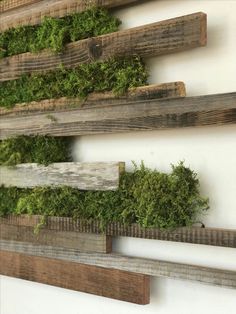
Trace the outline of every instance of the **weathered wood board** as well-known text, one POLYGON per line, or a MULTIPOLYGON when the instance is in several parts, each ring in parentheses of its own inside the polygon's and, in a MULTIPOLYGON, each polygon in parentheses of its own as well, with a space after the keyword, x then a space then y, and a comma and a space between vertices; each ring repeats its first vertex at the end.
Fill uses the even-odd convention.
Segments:
POLYGON ((33 163, 21 164, 14 166, 0 166, 1 183, 6 187, 10 187, 13 186, 21 188, 31 188, 39 186, 68 186, 80 189, 81 190, 116 190, 119 186, 120 173, 124 171, 125 167, 125 164, 121 162, 100 162, 90 163, 68 162, 63 163, 54 163, 47 166, 40 165, 33 163))
POLYGON ((157 100, 131 101, 127 104, 123 104, 114 106, 107 106, 96 108, 85 108, 68 110, 64 110, 57 112, 52 112, 53 120, 49 119, 47 114, 43 113, 27 115, 27 120, 26 116, 0 117, 0 138, 3 139, 12 136, 20 135, 47 134, 54 136, 71 136, 95 134, 114 133, 137 131, 145 131, 180 128, 187 127, 198 127, 203 126, 231 124, 236 123, 236 92, 232 93, 211 95, 164 100, 157 100))
POLYGON ((43 18, 47 16, 58 18, 78 12, 81 12, 93 6, 97 6, 102 7, 109 9, 120 7, 129 4, 138 4, 140 0, 77 0, 12 0, 3 0, 0 4, 0 31, 3 31, 13 27, 16 27, 22 25, 33 25, 40 24, 43 18))
MULTIPOLYGON (((236 248, 236 230, 215 228, 187 227, 179 228, 172 230, 162 230, 155 228, 143 228, 136 224, 129 226, 119 223, 111 223, 107 225, 105 230, 101 231, 100 225, 98 221, 88 222, 82 221, 78 219, 74 219, 66 217, 47 217, 44 228, 48 230, 54 230, 66 232, 72 232, 93 233, 97 234, 104 233, 107 235, 115 237, 118 236, 122 236, 169 241, 218 246, 236 248)), ((0 223, 9 225, 24 226, 29 226, 34 227, 40 223, 43 216, 11 215, 6 217, 0 217, 0 223)))
POLYGON ((66 232, 54 230, 46 229, 41 227, 39 231, 35 234, 35 227, 4 224, 0 223, 0 239, 6 240, 27 242, 35 244, 46 245, 68 248, 78 249, 79 251, 88 252, 107 253, 111 253, 112 249, 112 237, 104 234, 94 234, 74 232, 66 232))
POLYGON ((48 246, 33 245, 26 243, 0 240, 0 246, 2 251, 14 252, 17 253, 57 259, 89 265, 138 273, 146 275, 184 280, 196 281, 200 283, 208 284, 216 286, 220 286, 228 288, 236 288, 236 267, 234 271, 222 270, 218 269, 185 264, 162 261, 150 259, 132 257, 115 254, 84 253, 73 249, 64 249, 48 246))
POLYGON ((63 53, 56 54, 46 50, 37 54, 27 53, 5 58, 0 61, 0 81, 5 81, 15 79, 26 73, 37 73, 44 72, 56 69, 60 64, 65 68, 73 68, 83 63, 87 63, 99 60, 103 61, 113 57, 137 55, 141 57, 149 57, 172 53, 198 47, 205 46, 207 41, 207 37, 206 14, 200 12, 171 19, 130 29, 79 41, 68 44, 63 53))
POLYGON ((185 84, 182 82, 172 82, 170 83, 156 84, 154 85, 142 86, 135 88, 130 88, 124 95, 118 96, 112 92, 94 93, 89 94, 86 99, 76 98, 66 98, 52 99, 40 101, 39 102, 21 103, 14 106, 13 108, 7 109, 3 107, 0 107, 0 116, 7 115, 7 116, 11 115, 28 114, 37 112, 41 112, 58 110, 77 108, 83 108, 81 107, 89 108, 102 107, 107 105, 112 106, 123 103, 125 104, 131 101, 135 101, 155 99, 169 99, 174 98, 185 97, 186 93, 185 84))
POLYGON ((76 262, 69 261, 44 257, 38 257, 1 250, 0 253, 0 274, 41 283, 92 294, 134 303, 142 305, 148 304, 150 299, 150 280, 149 276, 122 271, 113 269, 109 269, 80 264, 76 262))

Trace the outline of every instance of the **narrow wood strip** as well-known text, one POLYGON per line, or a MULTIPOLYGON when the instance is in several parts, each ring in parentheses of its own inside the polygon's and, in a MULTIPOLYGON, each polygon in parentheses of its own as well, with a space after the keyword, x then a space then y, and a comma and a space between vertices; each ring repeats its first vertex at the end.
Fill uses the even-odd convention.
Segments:
POLYGON ((129 4, 137 4, 141 1, 139 0, 75 0, 11 0, 5 0, 0 6, 0 31, 3 31, 13 27, 16 27, 22 25, 33 25, 40 24, 43 18, 47 16, 58 18, 73 14, 73 13, 85 11, 91 7, 96 6, 103 7, 108 9, 120 7, 129 4), (9 13, 10 8, 12 10, 9 13))
MULTIPOLYGON (((236 248, 236 230, 213 228, 187 227, 179 228, 172 230, 162 230, 155 228, 143 228, 136 224, 132 224, 131 226, 124 225, 120 223, 110 223, 103 232, 107 235, 115 237, 116 236, 124 236, 149 239, 189 243, 236 248)), ((102 233, 99 223, 95 221, 91 222, 87 222, 64 217, 47 217, 45 228, 48 230, 54 230, 66 232, 76 232, 93 233, 97 234, 102 233)), ((7 217, 0 217, 0 224, 16 225, 23 226, 29 226, 34 227, 39 224, 42 219, 42 216, 36 216, 18 215, 20 216, 11 215, 7 217)))
POLYGON ((15 108, 7 109, 0 106, 0 116, 7 115, 7 116, 11 115, 12 116, 22 114, 27 114, 39 112, 52 111, 57 111, 65 109, 78 108, 89 108, 102 107, 107 105, 111 105, 111 106, 123 103, 128 103, 131 101, 135 101, 155 99, 169 99, 174 98, 185 97, 186 93, 185 84, 182 82, 170 82, 172 83, 154 84, 156 85, 143 86, 135 88, 130 88, 125 95, 117 96, 113 92, 93 93, 88 96, 85 101, 80 98, 64 98, 44 100, 39 102, 22 103, 15 105, 15 108))
POLYGON ((146 275, 171 278, 183 280, 197 281, 202 283, 236 289, 236 271, 231 271, 185 264, 161 261, 150 259, 132 257, 115 254, 106 254, 84 253, 77 250, 56 248, 49 246, 37 246, 21 242, 16 242, 0 240, 0 244, 1 250, 9 251, 18 253, 57 259, 89 265, 109 268, 143 274, 146 275))
POLYGON ((47 258, 43 256, 39 257, 0 250, 0 274, 37 282, 88 293, 100 296, 111 298, 143 305, 150 303, 150 280, 149 276, 129 272, 86 265, 64 260, 47 258))
POLYGON ((111 253, 112 249, 112 237, 104 234, 92 234, 88 233, 70 232, 60 231, 41 228, 39 232, 35 233, 35 227, 4 224, 0 223, 0 239, 7 240, 15 241, 28 242, 34 244, 47 245, 68 248, 78 249, 79 251, 88 252, 107 253, 111 253))
POLYGON ((15 79, 26 73, 36 73, 48 71, 56 69, 60 64, 67 68, 73 68, 83 63, 87 63, 99 60, 104 61, 112 57, 117 57, 134 55, 138 55, 142 57, 149 57, 182 51, 188 49, 206 45, 206 36, 207 31, 206 22, 206 14, 200 12, 175 18, 126 30, 74 42, 67 45, 64 53, 56 54, 46 50, 37 54, 27 53, 5 58, 0 61, 0 81, 5 81, 15 79))
POLYGON ((236 92, 224 94, 211 95, 164 100, 156 100, 132 101, 126 104, 122 103, 115 106, 102 106, 98 108, 87 108, 67 110, 52 113, 53 119, 49 119, 47 113, 42 113, 27 115, 27 120, 24 116, 8 117, 0 117, 0 138, 3 139, 12 136, 21 135, 46 134, 54 136, 73 136, 95 134, 115 133, 137 131, 146 131, 177 128, 188 127, 198 127, 202 126, 231 124, 236 123, 236 92))
POLYGON ((106 162, 88 163, 67 162, 63 163, 54 163, 47 166, 39 165, 34 163, 20 164, 13 167, 11 166, 0 166, 1 182, 5 187, 15 186, 21 188, 31 188, 39 186, 68 186, 80 189, 81 190, 116 190, 119 186, 119 181, 120 173, 124 171, 125 164, 121 162, 106 162))

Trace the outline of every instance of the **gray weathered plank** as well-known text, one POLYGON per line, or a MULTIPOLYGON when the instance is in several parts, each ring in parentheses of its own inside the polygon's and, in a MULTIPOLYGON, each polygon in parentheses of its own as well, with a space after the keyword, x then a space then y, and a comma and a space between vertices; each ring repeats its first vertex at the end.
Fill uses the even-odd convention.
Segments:
POLYGON ((37 54, 27 53, 5 58, 0 61, 0 81, 12 80, 17 78, 26 73, 38 73, 58 69, 59 64, 66 68, 73 68, 83 63, 87 63, 95 61, 104 61, 112 57, 116 57, 136 55, 143 57, 150 57, 177 52, 206 45, 207 39, 206 14, 200 12, 175 18, 134 28, 79 41, 68 44, 63 53, 57 54, 51 52, 47 50, 37 54))
POLYGON ((232 93, 201 96, 185 98, 164 100, 157 100, 131 101, 127 104, 123 104, 112 106, 104 106, 97 108, 85 108, 57 111, 52 111, 53 120, 48 118, 48 114, 43 113, 27 115, 0 118, 0 138, 3 139, 8 137, 17 135, 48 134, 54 136, 71 136, 95 134, 114 133, 137 131, 145 131, 189 127, 197 127, 211 125, 220 125, 236 123, 236 92, 232 93))
POLYGON ((102 107, 107 105, 114 106, 121 103, 125 104, 131 101, 135 101, 155 99, 169 99, 174 98, 185 97, 186 93, 185 84, 182 82, 171 82, 169 83, 155 84, 146 86, 142 86, 128 89, 127 93, 123 95, 118 96, 112 92, 109 91, 100 93, 92 93, 88 95, 86 99, 76 98, 68 98, 50 99, 37 102, 23 103, 16 104, 13 108, 8 108, 0 107, 0 116, 7 116, 11 115, 12 116, 22 114, 28 114, 32 113, 50 111, 57 111, 62 110, 68 108, 80 108, 84 107, 89 108, 102 107))
POLYGON ((75 262, 88 265, 108 268, 154 276, 171 278, 183 280, 189 280, 212 285, 236 289, 236 271, 231 271, 185 264, 162 261, 150 259, 132 257, 115 254, 106 254, 84 253, 77 250, 56 248, 48 246, 37 246, 26 243, 1 240, 0 245, 2 251, 6 251, 45 257, 75 262))
POLYGON ((14 186, 21 188, 31 188, 39 186, 68 186, 84 190, 116 190, 119 186, 119 181, 120 173, 125 169, 125 164, 120 162, 105 162, 89 163, 68 162, 64 163, 56 163, 45 166, 32 163, 33 164, 20 164, 13 167, 11 166, 0 166, 1 184, 7 187, 14 186))
MULTIPOLYGON (((138 238, 151 239, 188 243, 236 248, 236 230, 216 228, 186 227, 179 228, 172 230, 161 230, 157 228, 143 228, 137 224, 133 224, 129 226, 121 223, 109 223, 105 229, 101 230, 100 225, 98 221, 87 222, 67 217, 47 217, 45 224, 45 228, 48 230, 54 230, 66 232, 74 232, 93 233, 97 234, 104 233, 107 235, 115 237, 118 236, 134 237, 138 238)), ((42 216, 32 215, 34 216, 20 215, 11 215, 4 217, 0 217, 0 223, 11 225, 24 226, 29 226, 34 227, 40 223, 42 216)))
POLYGON ((6 240, 28 242, 33 244, 48 245, 52 246, 68 248, 77 249, 84 252, 111 253, 112 249, 112 240, 111 236, 107 236, 104 234, 96 234, 73 232, 69 232, 46 229, 41 227, 39 232, 35 233, 35 227, 4 224, 0 223, 0 239, 6 240))

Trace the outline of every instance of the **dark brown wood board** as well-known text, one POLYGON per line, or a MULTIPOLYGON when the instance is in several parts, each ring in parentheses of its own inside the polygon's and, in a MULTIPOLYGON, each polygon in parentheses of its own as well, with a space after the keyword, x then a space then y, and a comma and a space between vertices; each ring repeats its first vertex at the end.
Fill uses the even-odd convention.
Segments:
POLYGON ((74 231, 66 232, 68 231, 60 231, 47 229, 42 227, 37 231, 37 224, 35 227, 29 226, 23 226, 6 224, 0 223, 0 239, 6 240, 27 242, 35 244, 55 246, 56 247, 60 247, 77 249, 82 252, 111 253, 112 249, 112 237, 104 234, 86 233, 82 233, 74 231))
POLYGON ((150 301, 150 279, 148 275, 137 274, 129 272, 85 265, 79 263, 56 259, 26 255, 13 252, 4 251, 0 251, 0 274, 3 275, 41 283, 59 287, 78 291, 134 303, 142 305, 148 304, 150 301))
POLYGON ((183 16, 126 30, 74 42, 67 45, 63 53, 57 54, 50 52, 46 50, 37 54, 31 53, 27 53, 5 58, 0 61, 0 81, 12 80, 18 78, 23 74, 30 73, 39 73, 57 69, 60 64, 65 68, 73 68, 83 63, 87 63, 95 61, 105 61, 112 57, 116 57, 138 55, 141 57, 150 57, 182 51, 193 48, 205 46, 207 41, 207 17, 205 13, 199 12, 192 14, 183 16))
POLYGON ((57 111, 62 110, 67 108, 71 109, 72 108, 92 107, 92 108, 105 106, 106 105, 114 106, 118 104, 124 103, 128 103, 131 101, 135 101, 155 99, 166 99, 184 97, 186 96, 186 91, 184 82, 172 82, 168 83, 156 84, 146 86, 142 86, 128 89, 128 91, 123 95, 118 96, 112 92, 92 93, 88 95, 86 99, 76 98, 67 98, 63 97, 58 99, 52 99, 44 100, 37 102, 23 103, 17 104, 12 108, 7 109, 3 107, 0 107, 0 116, 6 115, 4 116, 14 115, 36 113, 34 112, 57 111))
POLYGON ((173 129, 187 127, 216 126, 236 123, 236 92, 233 93, 221 94, 163 100, 131 101, 129 103, 113 106, 104 106, 97 108, 92 108, 86 107, 78 109, 64 110, 58 112, 52 111, 53 121, 48 118, 48 113, 31 114, 27 115, 27 120, 25 115, 10 117, 4 116, 0 118, 0 138, 3 139, 11 136, 24 135, 46 134, 54 136, 72 136, 96 134, 114 133, 138 131, 145 131, 169 129, 173 129))
MULTIPOLYGON (((87 222, 76 219, 64 217, 47 217, 44 228, 47 230, 52 230, 66 232, 72 232, 93 233, 97 234, 104 233, 107 235, 114 237, 118 236, 122 236, 169 241, 217 246, 236 248, 236 230, 214 228, 188 227, 178 228, 174 230, 162 230, 155 228, 143 228, 136 224, 129 226, 119 223, 109 223, 104 231, 101 230, 99 222, 94 221, 92 222, 87 222)), ((0 217, 0 225, 3 224, 10 226, 12 225, 17 226, 25 226, 34 227, 38 225, 42 219, 42 216, 34 216, 20 215, 16 216, 12 215, 5 217, 0 217)))

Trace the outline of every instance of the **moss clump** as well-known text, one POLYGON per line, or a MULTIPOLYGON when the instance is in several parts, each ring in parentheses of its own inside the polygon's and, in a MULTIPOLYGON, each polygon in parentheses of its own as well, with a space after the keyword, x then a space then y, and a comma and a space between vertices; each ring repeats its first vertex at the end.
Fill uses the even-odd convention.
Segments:
POLYGON ((64 162, 70 160, 70 154, 69 143, 67 139, 63 138, 57 138, 46 136, 18 136, 20 137, 11 138, 4 140, 0 142, 0 165, 15 165, 21 163, 37 163, 47 165, 54 162, 64 162))
POLYGON ((120 24, 120 20, 112 16, 107 10, 100 8, 95 8, 95 7, 86 11, 61 18, 57 18, 45 17, 43 20, 41 25, 33 26, 22 26, 10 29, 0 34, 0 57, 5 57, 26 52, 36 52, 47 48, 55 52, 60 52, 67 43, 91 37, 105 34, 117 31, 120 24))
POLYGON ((9 213, 22 214, 34 214, 46 216, 62 216, 78 218, 88 220, 98 220, 104 226, 111 222, 120 222, 128 224, 137 223, 144 227, 155 227, 165 229, 191 225, 197 221, 204 210, 208 209, 208 200, 201 197, 199 190, 199 182, 196 174, 181 163, 176 166, 172 166, 172 172, 167 174, 151 170, 142 165, 140 168, 136 167, 134 173, 125 173, 122 177, 118 191, 81 191, 72 188, 64 187, 54 189, 48 188, 38 188, 17 194, 15 190, 3 189, 1 193, 5 194, 0 210, 1 215, 6 214, 9 207, 9 213), (11 206, 8 205, 8 198, 10 198, 11 206))
POLYGON ((112 90, 117 94, 122 94, 130 87, 135 87, 147 84, 147 79, 148 75, 143 62, 139 57, 130 57, 132 58, 112 59, 104 63, 97 62, 89 64, 83 64, 76 68, 72 69, 58 69, 58 70, 39 75, 25 75, 17 80, 7 81, 0 84, 0 106, 9 108, 15 106, 13 104, 34 101, 39 101, 45 99, 64 97, 79 97, 83 98, 92 92, 100 92, 112 90))

